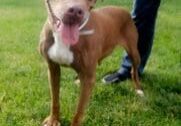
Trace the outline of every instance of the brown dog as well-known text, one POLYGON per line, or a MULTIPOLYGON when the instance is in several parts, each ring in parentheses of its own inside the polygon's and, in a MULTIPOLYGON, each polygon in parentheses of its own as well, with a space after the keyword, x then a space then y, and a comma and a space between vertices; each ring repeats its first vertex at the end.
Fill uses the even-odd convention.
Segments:
POLYGON ((51 112, 49 117, 44 120, 43 126, 56 126, 60 125, 58 121, 59 119, 59 93, 60 83, 59 85, 60 77, 60 66, 68 66, 73 68, 77 73, 81 83, 81 88, 80 97, 78 105, 77 110, 73 119, 71 126, 80 126, 85 107, 89 100, 95 82, 95 78, 96 67, 99 62, 104 58, 110 54, 117 45, 123 46, 129 55, 132 60, 133 64, 132 69, 132 78, 134 82, 136 91, 138 94, 143 95, 140 84, 137 69, 139 65, 140 61, 139 54, 137 48, 137 42, 138 36, 136 28, 134 24, 128 11, 121 8, 111 6, 98 9, 92 10, 93 5, 96 3, 96 0, 52 0, 51 3, 47 0, 46 0, 46 4, 48 12, 48 17, 43 27, 40 38, 40 51, 43 56, 46 60, 48 64, 51 95, 51 112))

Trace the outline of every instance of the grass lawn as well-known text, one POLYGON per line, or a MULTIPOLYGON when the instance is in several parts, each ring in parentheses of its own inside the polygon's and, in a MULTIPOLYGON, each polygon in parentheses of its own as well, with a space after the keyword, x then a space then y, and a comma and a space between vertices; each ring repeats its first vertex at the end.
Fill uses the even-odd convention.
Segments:
MULTIPOLYGON (((118 49, 97 68, 97 79, 95 88, 88 108, 85 115, 83 125, 86 126, 181 126, 181 42, 181 12, 180 8, 181 2, 180 0, 162 0, 157 22, 155 38, 152 54, 150 58, 144 74, 141 80, 146 96, 145 98, 140 98, 135 95, 132 83, 130 80, 124 82, 117 85, 109 85, 105 86, 101 81, 102 76, 107 72, 119 68, 120 60, 123 50, 118 49)), ((39 33, 46 17, 46 12, 44 7, 43 0, 0 0, 0 126, 39 126, 43 120, 49 113, 50 97, 47 76, 47 68, 45 62, 39 54, 37 50, 39 38, 39 33)), ((75 109, 79 91, 79 88, 73 84, 73 78, 75 77, 75 73, 73 70, 64 68, 62 72, 61 102, 61 118, 62 126, 69 126, 75 109)), ((115 5, 121 5, 131 10, 132 0, 104 0, 104 3, 99 2, 96 6, 101 6, 110 4, 115 5)))

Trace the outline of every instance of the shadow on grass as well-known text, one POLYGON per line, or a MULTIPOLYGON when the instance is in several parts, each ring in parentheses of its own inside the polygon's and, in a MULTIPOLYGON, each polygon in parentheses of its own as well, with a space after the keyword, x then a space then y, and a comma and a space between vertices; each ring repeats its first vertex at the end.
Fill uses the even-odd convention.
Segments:
MULTIPOLYGON (((101 120, 99 121, 105 120, 101 119, 95 118, 96 114, 104 118, 108 117, 107 116, 109 112, 110 115, 111 110, 116 110, 124 112, 122 113, 126 113, 127 112, 123 109, 129 109, 130 105, 132 108, 132 104, 137 104, 141 102, 143 106, 142 105, 143 108, 134 109, 130 110, 134 113, 138 113, 140 117, 147 118, 144 109, 148 109, 146 114, 160 118, 172 118, 177 119, 179 120, 181 116, 181 85, 180 81, 178 77, 179 76, 175 77, 169 74, 157 73, 146 73, 142 76, 141 80, 146 96, 146 100, 142 100, 138 97, 136 96, 134 91, 132 87, 132 82, 128 81, 123 82, 118 84, 108 85, 97 85, 96 88, 93 93, 92 99, 89 106, 89 111, 87 115, 87 120, 83 123, 95 123, 94 120, 101 120), (140 112, 142 113, 140 116, 140 112)), ((62 126, 69 126, 71 121, 66 118, 62 118, 61 121, 62 126)), ((107 123, 111 123, 110 120, 106 120, 108 121, 107 123)), ((130 120, 126 120, 126 121, 130 121, 131 119, 130 120)), ((111 114, 114 115, 112 112, 111 114)))
POLYGON ((145 73, 142 78, 141 81, 146 84, 145 87, 151 88, 153 90, 158 93, 160 92, 161 94, 165 92, 166 93, 168 93, 181 94, 181 78, 180 80, 179 76, 175 76, 170 74, 171 73, 167 74, 159 73, 152 74, 154 73, 145 73))
POLYGON ((150 109, 152 109, 157 112, 157 114, 168 117, 172 117, 176 118, 181 119, 181 79, 179 79, 179 76, 175 76, 170 74, 170 73, 149 73, 145 73, 145 74, 142 79, 142 83, 146 84, 144 86, 145 90, 148 90, 149 101, 148 102, 150 106, 150 109))
POLYGON ((169 73, 162 73, 156 72, 158 73, 145 73, 141 78, 141 82, 144 90, 146 94, 146 100, 141 100, 136 96, 134 90, 130 89, 132 85, 123 84, 128 82, 122 82, 118 84, 113 84, 109 86, 104 86, 100 91, 98 88, 93 97, 93 100, 99 105, 103 105, 103 107, 106 107, 111 100, 111 104, 117 103, 118 101, 125 102, 120 100, 120 99, 130 101, 127 103, 136 102, 134 101, 139 100, 142 102, 144 102, 146 107, 151 111, 153 111, 155 115, 159 115, 162 117, 171 117, 179 119, 181 119, 181 79, 179 79, 179 76, 175 76, 169 73))
POLYGON ((61 126, 70 126, 71 124, 70 120, 69 120, 66 118, 61 118, 61 126))

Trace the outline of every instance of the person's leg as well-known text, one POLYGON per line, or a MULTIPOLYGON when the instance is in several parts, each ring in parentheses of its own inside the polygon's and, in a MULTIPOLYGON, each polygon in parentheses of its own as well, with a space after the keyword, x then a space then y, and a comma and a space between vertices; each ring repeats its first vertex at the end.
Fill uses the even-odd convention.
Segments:
MULTIPOLYGON (((151 52, 153 41, 155 25, 156 18, 157 16, 157 12, 160 4, 160 0, 135 0, 134 5, 133 11, 132 13, 132 17, 135 22, 135 24, 137 28, 139 36, 138 43, 138 48, 140 55, 141 59, 141 63, 139 67, 139 74, 142 74, 148 59, 151 52)), ((113 83, 117 81, 122 81, 128 78, 130 78, 130 72, 132 64, 130 59, 126 53, 123 59, 123 63, 121 65, 120 69, 115 73, 108 75, 103 78, 103 81, 106 83, 113 83)))
MULTIPOLYGON (((146 64, 148 59, 151 52, 153 41, 155 25, 156 15, 157 17, 157 11, 159 7, 160 3, 160 0, 136 0, 134 4, 134 8, 132 13, 132 17, 135 22, 135 24, 137 28, 139 35, 138 45, 138 49, 140 54, 141 59, 141 63, 139 67, 139 70, 140 74, 142 73, 146 64)), ((132 65, 131 61, 128 56, 127 53, 123 59, 122 68, 126 69, 130 71, 132 65)))

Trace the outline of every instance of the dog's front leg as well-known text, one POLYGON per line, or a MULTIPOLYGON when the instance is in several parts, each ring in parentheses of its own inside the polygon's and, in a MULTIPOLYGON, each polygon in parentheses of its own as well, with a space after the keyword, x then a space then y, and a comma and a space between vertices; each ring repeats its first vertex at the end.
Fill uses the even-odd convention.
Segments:
POLYGON ((60 126, 59 119, 59 93, 60 83, 59 85, 60 77, 60 69, 59 65, 52 62, 49 62, 48 64, 49 72, 48 70, 49 80, 50 87, 51 99, 51 111, 49 117, 47 117, 43 123, 43 126, 60 126))
POLYGON ((83 116, 85 108, 90 98, 91 94, 95 81, 95 74, 94 74, 90 76, 91 75, 84 75, 86 74, 82 75, 79 76, 81 83, 80 95, 79 102, 77 107, 77 111, 76 111, 75 115, 71 124, 71 126, 79 126, 81 123, 83 116))

